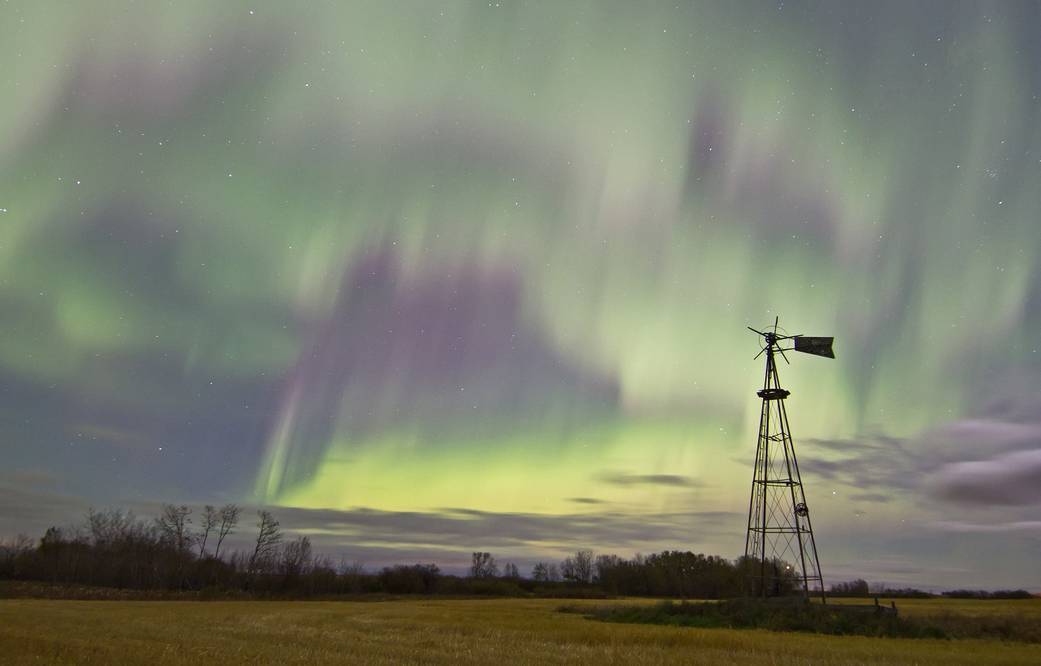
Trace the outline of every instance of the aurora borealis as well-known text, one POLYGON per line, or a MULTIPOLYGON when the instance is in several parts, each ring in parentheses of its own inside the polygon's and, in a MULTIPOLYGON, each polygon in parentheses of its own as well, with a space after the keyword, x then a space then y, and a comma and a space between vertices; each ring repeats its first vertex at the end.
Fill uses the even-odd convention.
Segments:
POLYGON ((789 332, 835 336, 836 361, 802 356, 781 370, 826 582, 856 575, 893 584, 1041 587, 1041 344, 1041 10, 1036 3, 232 2, 25 2, 0 5, 0 301, 1 534, 39 531, 89 505, 222 502, 272 506, 287 528, 312 535, 319 549, 375 563, 423 558, 453 568, 479 548, 522 563, 584 547, 625 554, 669 547, 737 556, 743 545, 761 376, 755 337, 744 329, 780 319, 789 332))

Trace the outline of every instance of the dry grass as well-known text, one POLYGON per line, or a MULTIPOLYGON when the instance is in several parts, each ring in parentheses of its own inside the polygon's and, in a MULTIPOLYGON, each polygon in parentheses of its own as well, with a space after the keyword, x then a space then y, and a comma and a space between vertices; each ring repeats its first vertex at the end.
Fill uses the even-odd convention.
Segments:
MULTIPOLYGON (((777 664, 833 663, 838 664, 976 664, 981 663, 1038 664, 1041 652, 1036 645, 973 640, 911 640, 776 633, 753 630, 701 629, 602 623, 555 611, 560 601, 513 599, 477 600, 424 599, 375 602, 223 602, 14 600, 0 600, 0 660, 4 663, 332 663, 514 664, 571 663, 723 664, 736 663, 777 664)), ((911 613, 953 612, 982 615, 992 612, 1028 613, 1041 619, 1041 600, 1008 602, 928 600, 897 604, 911 613)))

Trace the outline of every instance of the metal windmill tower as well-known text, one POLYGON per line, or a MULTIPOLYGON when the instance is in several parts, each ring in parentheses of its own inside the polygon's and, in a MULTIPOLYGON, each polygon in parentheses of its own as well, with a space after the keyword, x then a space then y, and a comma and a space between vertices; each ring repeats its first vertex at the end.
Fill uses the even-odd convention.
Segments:
POLYGON ((763 339, 763 348, 756 357, 766 354, 766 367, 763 389, 757 392, 762 401, 756 458, 750 498, 744 564, 750 569, 751 595, 756 596, 778 596, 797 588, 807 598, 819 588, 820 597, 824 601, 824 586, 808 508, 785 407, 785 400, 791 393, 781 387, 778 376, 775 353, 788 361, 785 351, 796 351, 834 359, 833 337, 813 337, 779 334, 776 318, 772 329, 764 332, 749 328, 763 339), (792 347, 782 348, 781 343, 792 341, 792 347))

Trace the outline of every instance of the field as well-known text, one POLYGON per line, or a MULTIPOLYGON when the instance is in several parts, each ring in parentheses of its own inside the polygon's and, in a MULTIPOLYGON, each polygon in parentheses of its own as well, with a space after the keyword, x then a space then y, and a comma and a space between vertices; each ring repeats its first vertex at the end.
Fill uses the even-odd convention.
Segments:
MULTIPOLYGON (((352 663, 497 664, 586 663, 711 664, 734 663, 777 664, 834 663, 913 664, 1041 664, 1041 645, 979 640, 920 640, 825 636, 752 630, 702 629, 604 623, 555 610, 563 604, 605 605, 604 601, 581 602, 538 599, 450 600, 425 598, 385 601, 284 602, 276 601, 86 601, 23 599, 0 600, 0 660, 4 663, 352 663)), ((942 600, 898 600, 902 614, 1027 615, 1041 621, 1041 599, 1018 601, 966 601, 942 600)))

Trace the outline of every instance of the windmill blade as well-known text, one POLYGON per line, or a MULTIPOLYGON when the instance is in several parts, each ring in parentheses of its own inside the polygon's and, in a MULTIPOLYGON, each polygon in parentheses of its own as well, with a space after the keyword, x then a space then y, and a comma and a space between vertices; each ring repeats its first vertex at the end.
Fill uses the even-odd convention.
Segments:
POLYGON ((761 336, 765 335, 766 334, 753 328, 749 326, 746 327, 747 329, 761 336))
POLYGON ((783 349, 778 346, 777 349, 786 362, 786 363, 790 365, 790 361, 789 360, 785 354, 783 349))
POLYGON ((765 353, 767 348, 764 347, 754 358, 753 360, 755 360, 759 358, 763 353, 765 353))
POLYGON ((835 358, 833 350, 833 337, 819 337, 799 336, 794 338, 794 349, 800 352, 828 358, 835 358))

